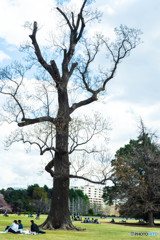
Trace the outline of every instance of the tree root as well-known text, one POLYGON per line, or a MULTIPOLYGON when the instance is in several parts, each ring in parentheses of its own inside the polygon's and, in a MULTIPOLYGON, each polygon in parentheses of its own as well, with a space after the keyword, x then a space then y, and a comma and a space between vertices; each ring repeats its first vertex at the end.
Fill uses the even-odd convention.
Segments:
POLYGON ((46 221, 42 224, 38 226, 44 230, 62 230, 69 231, 73 230, 80 231, 84 231, 87 230, 79 227, 77 227, 71 224, 67 224, 66 222, 66 224, 62 224, 59 228, 54 228, 50 221, 49 222, 46 218, 46 221))
POLYGON ((38 226, 44 230, 55 230, 55 229, 49 221, 48 222, 46 218, 45 222, 38 226))

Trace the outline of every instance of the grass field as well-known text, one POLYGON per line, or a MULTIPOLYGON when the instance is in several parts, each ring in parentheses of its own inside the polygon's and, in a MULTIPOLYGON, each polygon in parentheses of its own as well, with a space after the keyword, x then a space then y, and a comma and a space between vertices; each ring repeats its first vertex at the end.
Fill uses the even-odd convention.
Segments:
MULTIPOLYGON (((154 239, 160 239, 160 228, 137 227, 112 224, 109 223, 110 219, 100 219, 101 224, 86 224, 78 222, 74 222, 75 225, 87 229, 84 231, 79 231, 81 232, 73 231, 59 231, 61 230, 53 231, 46 231, 46 235, 17 235, 9 233, 5 234, 0 234, 0 240, 11 239, 15 239, 17 240, 22 239, 29 240, 33 239, 50 240, 127 240, 131 239, 136 240, 141 239, 145 239, 149 240, 154 239), (145 232, 149 233, 154 232, 158 233, 158 236, 137 236, 131 237, 131 232, 136 232, 138 233, 145 232)), ((29 216, 23 216, 11 215, 8 217, 4 217, 0 214, 0 231, 4 231, 5 227, 13 222, 14 219, 21 219, 24 227, 24 229, 30 229, 30 220, 32 219, 27 217, 29 216)), ((39 220, 35 220, 35 215, 33 219, 34 219, 37 224, 40 224, 45 220, 46 216, 41 215, 39 220)), ((115 221, 119 222, 119 219, 115 221)))

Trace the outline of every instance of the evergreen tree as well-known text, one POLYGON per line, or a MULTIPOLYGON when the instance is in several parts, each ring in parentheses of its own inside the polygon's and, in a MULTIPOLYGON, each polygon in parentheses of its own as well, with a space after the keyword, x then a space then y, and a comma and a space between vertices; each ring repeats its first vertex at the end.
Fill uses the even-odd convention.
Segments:
POLYGON ((103 197, 108 204, 112 204, 115 200, 119 203, 118 205, 120 214, 126 217, 142 218, 146 220, 150 226, 154 226, 154 217, 160 210, 160 146, 157 139, 153 133, 149 133, 144 126, 143 122, 141 122, 140 133, 136 140, 130 140, 129 144, 128 144, 121 148, 116 152, 116 156, 114 160, 112 160, 112 179, 114 186, 110 186, 105 187, 103 197))

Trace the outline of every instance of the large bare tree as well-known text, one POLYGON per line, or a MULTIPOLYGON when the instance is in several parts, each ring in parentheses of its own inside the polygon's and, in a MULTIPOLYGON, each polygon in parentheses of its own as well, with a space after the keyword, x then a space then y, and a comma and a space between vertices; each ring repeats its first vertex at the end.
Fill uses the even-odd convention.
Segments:
MULTIPOLYGON (((38 31, 38 25, 35 20, 30 37, 31 43, 25 46, 25 50, 29 53, 30 61, 27 67, 17 62, 7 67, 0 70, 1 91, 8 99, 5 109, 11 115, 7 117, 8 121, 17 122, 20 129, 25 129, 26 131, 21 130, 10 138, 8 145, 13 142, 22 140, 25 143, 34 144, 39 147, 41 156, 49 151, 52 155, 52 160, 46 165, 45 170, 53 177, 53 195, 50 212, 46 220, 42 226, 46 229, 77 229, 72 225, 68 208, 69 182, 70 178, 81 178, 91 182, 104 184, 108 178, 105 167, 102 172, 102 178, 98 181, 82 176, 74 175, 70 173, 70 166, 69 155, 76 150, 87 150, 83 148, 84 144, 89 142, 95 135, 107 128, 104 123, 102 124, 98 119, 96 123, 90 122, 89 127, 91 128, 90 134, 73 126, 69 132, 69 125, 72 125, 74 113, 83 107, 94 103, 102 93, 105 93, 107 83, 114 77, 118 66, 121 62, 140 42, 139 36, 140 31, 135 29, 131 29, 121 25, 120 27, 115 29, 115 42, 111 42, 101 34, 96 34, 96 36, 91 38, 87 37, 87 27, 93 21, 98 20, 101 14, 96 10, 92 12, 89 0, 83 0, 79 10, 72 11, 66 10, 61 4, 56 8, 62 21, 62 29, 65 29, 65 37, 59 41, 53 36, 54 52, 49 62, 47 59, 46 52, 41 48, 37 39, 38 31), (38 84, 42 87, 38 88, 34 80, 27 81, 24 73, 32 67, 32 72, 36 67, 38 84), (80 96, 76 102, 70 99, 70 94, 69 87, 74 88, 74 93, 80 96), (103 59, 104 65, 100 68, 98 60, 100 50, 106 55, 103 59), (34 85, 39 94, 35 99, 32 94, 34 85), (73 129, 79 132, 80 139, 78 139, 73 129), (53 106, 53 101, 57 106, 58 111, 53 106), (38 70, 42 68, 43 72, 38 70), (28 89, 25 89, 26 85, 28 89)), ((88 150, 89 153, 97 150, 88 150)))

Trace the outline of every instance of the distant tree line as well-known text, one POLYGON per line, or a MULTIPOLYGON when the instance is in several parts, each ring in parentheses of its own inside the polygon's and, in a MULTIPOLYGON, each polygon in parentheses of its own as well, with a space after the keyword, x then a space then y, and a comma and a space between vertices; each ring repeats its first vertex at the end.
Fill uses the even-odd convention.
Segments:
MULTIPOLYGON (((50 203, 52 196, 52 189, 48 188, 45 184, 42 188, 38 184, 34 184, 27 187, 27 189, 16 189, 12 188, 2 189, 0 191, 3 195, 6 202, 12 207, 12 211, 15 212, 19 212, 32 213, 37 212, 44 213, 48 213, 50 209, 50 203)), ((73 214, 84 214, 88 213, 89 205, 89 200, 88 196, 84 194, 81 190, 78 190, 70 189, 69 194, 69 205, 70 213, 73 214)))
POLYGON ((71 189, 70 188, 69 199, 69 209, 71 214, 74 215, 72 214, 81 215, 88 215, 89 210, 90 208, 90 204, 89 199, 87 195, 84 195, 83 191, 78 189, 77 190, 71 189))

